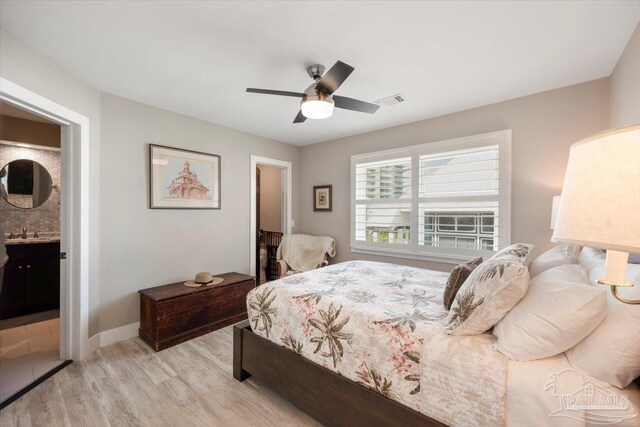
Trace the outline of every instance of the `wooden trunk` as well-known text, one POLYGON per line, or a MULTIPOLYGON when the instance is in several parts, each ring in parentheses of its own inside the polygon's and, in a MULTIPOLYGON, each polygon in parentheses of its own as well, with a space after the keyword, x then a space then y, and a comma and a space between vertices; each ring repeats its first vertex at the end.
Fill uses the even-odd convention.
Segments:
POLYGON ((139 334, 141 338, 157 351, 162 350, 188 340, 243 320, 247 318, 246 296, 251 289, 255 288, 255 279, 251 276, 238 273, 228 273, 217 276, 225 279, 221 284, 210 287, 192 288, 184 286, 182 282, 146 289, 139 291, 140 297, 140 325, 139 334))

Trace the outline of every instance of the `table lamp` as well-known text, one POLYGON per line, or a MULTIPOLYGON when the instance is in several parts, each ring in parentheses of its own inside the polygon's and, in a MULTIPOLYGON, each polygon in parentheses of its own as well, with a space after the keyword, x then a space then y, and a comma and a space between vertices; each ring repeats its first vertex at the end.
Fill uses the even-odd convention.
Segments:
POLYGON ((630 304, 640 304, 640 300, 630 300, 623 297, 618 293, 618 287, 629 287, 634 285, 625 280, 625 272, 628 260, 629 252, 640 252, 640 124, 630 127, 604 132, 587 138, 572 145, 556 219, 552 241, 570 243, 607 250, 606 258, 605 277, 601 278, 597 283, 610 286, 613 294, 620 301, 630 304))

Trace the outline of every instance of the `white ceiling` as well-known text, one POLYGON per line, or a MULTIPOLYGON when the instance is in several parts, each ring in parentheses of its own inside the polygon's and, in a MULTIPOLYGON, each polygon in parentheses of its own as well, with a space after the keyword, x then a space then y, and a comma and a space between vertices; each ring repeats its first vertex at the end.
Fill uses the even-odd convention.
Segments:
POLYGON ((29 2, 1 1, 0 24, 100 90, 237 129, 299 146, 398 125, 610 75, 640 17, 640 1, 614 2, 321 2, 126 2, 29 2), (244 93, 246 86, 302 92, 311 82, 304 67, 317 61, 329 67, 338 59, 355 67, 355 71, 336 94, 372 101, 401 92, 408 102, 391 107, 381 107, 375 116, 337 109, 331 119, 292 124, 299 107, 297 99, 244 93))

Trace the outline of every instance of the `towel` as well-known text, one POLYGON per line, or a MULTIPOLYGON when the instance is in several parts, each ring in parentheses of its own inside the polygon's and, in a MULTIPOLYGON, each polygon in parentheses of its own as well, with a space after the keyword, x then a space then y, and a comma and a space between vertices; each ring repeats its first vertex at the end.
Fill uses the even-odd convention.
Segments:
POLYGON ((321 236, 314 236, 299 234, 292 234, 283 236, 282 241, 277 250, 276 257, 277 260, 283 259, 289 266, 293 270, 303 272, 312 270, 317 268, 325 258, 325 253, 334 258, 336 252, 335 249, 335 241, 333 238, 321 236))

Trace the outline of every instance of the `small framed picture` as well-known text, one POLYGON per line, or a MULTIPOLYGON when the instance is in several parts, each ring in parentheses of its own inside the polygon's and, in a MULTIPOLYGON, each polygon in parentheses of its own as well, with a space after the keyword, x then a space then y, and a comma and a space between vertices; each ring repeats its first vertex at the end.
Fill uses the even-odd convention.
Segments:
POLYGON ((150 193, 150 209, 221 209, 221 157, 217 155, 157 145, 149 145, 150 193))
POLYGON ((321 211, 332 212, 332 185, 321 185, 313 187, 314 195, 314 211, 321 211))

